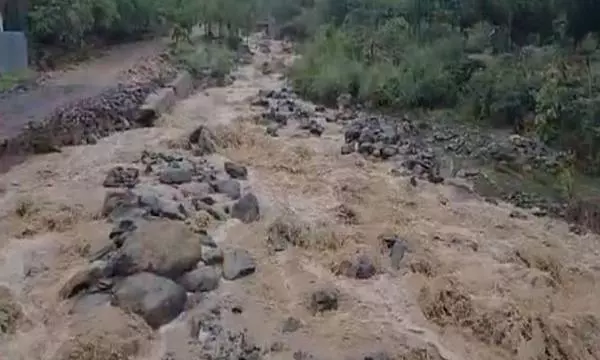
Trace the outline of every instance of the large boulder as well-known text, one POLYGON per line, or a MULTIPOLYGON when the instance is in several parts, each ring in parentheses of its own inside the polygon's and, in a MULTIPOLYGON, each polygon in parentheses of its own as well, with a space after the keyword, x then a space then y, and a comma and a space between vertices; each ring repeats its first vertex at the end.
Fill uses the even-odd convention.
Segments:
POLYGON ((153 328, 157 328, 171 321, 179 315, 184 309, 187 297, 185 289, 181 286, 169 279, 144 272, 126 278, 116 285, 112 304, 125 310, 133 312, 139 315, 153 328))
POLYGON ((119 276, 125 276, 140 272, 150 272, 173 279, 177 279, 184 273, 194 268, 201 258, 202 246, 199 238, 182 222, 161 220, 153 221, 138 221, 136 230, 129 233, 123 245, 112 259, 115 274, 119 276))

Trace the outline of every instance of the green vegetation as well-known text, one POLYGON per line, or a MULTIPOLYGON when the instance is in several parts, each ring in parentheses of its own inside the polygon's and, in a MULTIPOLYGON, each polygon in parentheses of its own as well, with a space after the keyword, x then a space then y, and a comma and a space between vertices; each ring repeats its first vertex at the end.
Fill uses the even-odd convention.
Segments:
POLYGON ((287 11, 280 10, 274 13, 284 35, 306 40, 302 47, 303 56, 290 73, 297 91, 314 100, 331 104, 341 93, 349 93, 358 101, 372 107, 404 110, 413 108, 434 109, 452 109, 457 118, 483 125, 511 128, 518 132, 538 136, 549 145, 572 152, 579 167, 592 174, 600 174, 600 90, 597 36, 600 32, 600 3, 592 0, 567 1, 545 0, 325 0, 287 2, 287 11))
POLYGON ((31 0, 29 16, 29 34, 35 54, 50 49, 57 52, 68 53, 78 52, 90 46, 138 39, 148 34, 164 34, 170 31, 172 37, 176 42, 189 41, 194 26, 202 25, 211 37, 238 37, 244 33, 248 33, 255 20, 255 1, 251 0, 31 0))
POLYGON ((11 90, 15 87, 23 84, 30 81, 34 78, 34 74, 29 71, 19 71, 21 72, 0 73, 0 93, 11 90))

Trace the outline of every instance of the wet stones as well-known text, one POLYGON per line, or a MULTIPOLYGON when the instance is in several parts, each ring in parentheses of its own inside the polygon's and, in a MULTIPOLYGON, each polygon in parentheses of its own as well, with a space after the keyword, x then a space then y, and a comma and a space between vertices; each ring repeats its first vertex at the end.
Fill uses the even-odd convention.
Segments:
POLYGON ((282 333, 291 333, 295 332, 300 329, 303 325, 301 321, 296 318, 292 317, 287 317, 283 322, 281 328, 282 333))
POLYGON ((253 258, 248 251, 241 249, 234 249, 236 250, 227 251, 224 256, 223 263, 223 278, 230 280, 235 280, 239 278, 247 276, 255 272, 256 268, 256 264, 253 258))
POLYGON ((244 223, 250 223, 259 220, 260 216, 260 209, 258 200, 254 194, 250 193, 245 195, 234 204, 231 209, 231 217, 238 219, 244 223))
POLYGON ((112 305, 117 306, 127 311, 131 311, 141 316, 152 328, 157 328, 169 322, 175 318, 183 311, 187 296, 184 288, 171 280, 148 272, 142 272, 125 278, 116 285, 113 294, 114 294, 112 305))
POLYGON ((235 179, 239 179, 243 180, 247 179, 248 171, 246 167, 232 162, 225 162, 224 167, 225 171, 231 178, 235 179))
POLYGON ((393 234, 392 236, 382 236, 381 238, 383 247, 387 252, 389 256, 391 265, 393 269, 397 270, 401 268, 401 263, 405 255, 408 250, 408 245, 405 240, 403 240, 393 234))
POLYGON ((232 179, 227 179, 225 180, 219 180, 213 183, 212 184, 213 190, 218 193, 221 193, 226 195, 233 200, 240 199, 241 193, 241 187, 240 183, 236 180, 232 179))
POLYGON ((189 143, 191 144, 194 154, 198 156, 202 156, 211 154, 215 152, 217 148, 217 141, 216 137, 210 129, 203 125, 201 125, 190 134, 189 139, 189 143))
POLYGON ((125 168, 121 166, 117 166, 110 170, 105 179, 102 186, 109 188, 133 188, 139 181, 139 169, 129 167, 125 168))
POLYGON ((191 182, 194 172, 193 168, 184 164, 177 162, 173 162, 160 173, 159 179, 161 183, 168 184, 180 184, 187 183, 191 182))
POLYGON ((338 290, 332 287, 323 287, 313 292, 310 297, 309 308, 314 314, 337 310, 338 308, 338 303, 340 294, 338 290))
POLYGON ((368 256, 363 254, 358 256, 353 260, 346 260, 342 261, 338 267, 338 274, 346 276, 351 278, 362 279, 369 279, 375 275, 377 271, 375 266, 372 260, 368 256))
POLYGON ((207 266, 201 266, 199 268, 187 273, 182 276, 178 282, 188 291, 193 292, 206 292, 214 290, 219 286, 220 275, 213 267, 207 266))

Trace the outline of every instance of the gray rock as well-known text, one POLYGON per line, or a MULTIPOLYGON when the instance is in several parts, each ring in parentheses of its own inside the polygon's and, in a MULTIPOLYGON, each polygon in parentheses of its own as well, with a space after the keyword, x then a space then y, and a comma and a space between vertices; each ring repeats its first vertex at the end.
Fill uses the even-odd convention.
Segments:
POLYGON ((234 249, 236 250, 227 251, 224 256, 223 263, 223 277, 228 280, 234 280, 243 277, 247 276, 255 272, 256 268, 256 264, 253 258, 248 251, 241 249, 234 249))
POLYGON ((362 356, 362 360, 389 360, 393 359, 386 353, 382 351, 376 351, 378 352, 369 353, 362 356))
POLYGON ((395 269, 399 269, 400 267, 401 262, 404 257, 407 250, 407 246, 405 242, 400 240, 396 240, 393 244, 391 248, 390 253, 391 266, 395 269))
POLYGON ((516 211, 512 211, 509 215, 511 219, 512 218, 523 220, 525 220, 528 218, 527 215, 519 211, 515 210, 516 211))
POLYGON ((159 198, 157 211, 156 216, 158 216, 173 220, 185 220, 188 216, 187 212, 184 205, 180 202, 159 198))
POLYGON ((358 148, 358 152, 361 154, 365 155, 369 155, 373 153, 375 149, 374 144, 373 144, 369 142, 361 142, 358 148))
POLYGON ((208 183, 194 182, 180 184, 179 188, 183 195, 187 197, 196 197, 198 198, 206 196, 214 192, 213 188, 208 183))
POLYGON ((195 130, 190 134, 189 139, 190 144, 194 147, 194 153, 199 156, 207 155, 216 152, 217 145, 217 140, 215 136, 210 129, 203 125, 201 125, 195 130))
POLYGON ((314 314, 329 311, 337 310, 338 306, 339 291, 337 289, 330 287, 326 287, 317 290, 311 294, 310 302, 309 307, 314 314))
POLYGON ((250 223, 259 220, 260 216, 260 209, 259 205, 258 200, 254 194, 248 193, 233 205, 231 211, 231 216, 245 223, 250 223))
POLYGON ((188 183, 192 181, 193 173, 193 169, 187 166, 177 163, 172 163, 160 173, 159 178, 160 182, 166 184, 179 184, 188 183))
POLYGON ((231 177, 235 179, 247 179, 248 171, 246 167, 242 165, 236 164, 232 162, 225 162, 224 167, 225 170, 227 174, 231 177))
POLYGON ((355 150, 355 144, 353 143, 349 144, 346 144, 342 145, 341 150, 341 154, 343 155, 347 155, 353 153, 355 150))
POLYGON ((187 291, 194 292, 208 292, 216 289, 219 285, 220 276, 216 270, 212 267, 208 266, 204 266, 192 271, 185 274, 180 278, 179 282, 187 291))
POLYGON ((360 279, 366 279, 370 278, 376 274, 376 268, 371 260, 368 256, 363 254, 357 257, 354 261, 350 261, 346 260, 341 263, 339 267, 339 272, 344 275, 348 277, 360 279))
POLYGON ((398 149, 396 147, 390 146, 386 146, 381 149, 380 154, 383 159, 387 159, 394 156, 398 153, 398 149))
POLYGON ((110 191, 106 193, 101 212, 102 216, 108 217, 113 220, 123 217, 128 213, 133 213, 137 207, 138 200, 136 194, 128 190, 124 191, 110 191))
POLYGON ((223 254, 222 250, 214 247, 207 246, 203 246, 202 249, 202 262, 207 265, 212 265, 221 264, 223 261, 223 254))
POLYGON ((131 167, 125 168, 121 166, 118 166, 111 169, 108 173, 103 183, 103 187, 113 188, 117 188, 121 187, 126 188, 133 188, 139 181, 139 170, 131 167))
POLYGON ((282 330, 280 330, 284 333, 290 333, 295 332, 300 329, 302 325, 301 321, 293 317, 289 317, 284 320, 284 321, 282 325, 282 330))
POLYGON ((184 288, 169 279, 146 272, 142 272, 128 277, 119 282, 114 291, 112 305, 117 306, 127 311, 131 311, 141 316, 151 327, 156 328, 168 323, 177 317, 184 309, 186 298, 186 293, 184 288))
POLYGON ((224 194, 231 198, 231 199, 236 200, 240 198, 241 194, 241 188, 240 184, 237 180, 230 179, 226 180, 220 180, 213 183, 213 187, 216 192, 224 194))
POLYGON ((278 137, 279 124, 271 124, 266 127, 266 134, 272 137, 278 137))
POLYGON ((130 234, 123 245, 111 259, 112 265, 117 276, 125 276, 140 272, 150 272, 177 280, 184 273, 194 268, 202 256, 202 245, 197 236, 182 222, 162 220, 155 221, 143 221, 138 223, 138 228, 130 234))
POLYGON ((217 245, 213 238, 209 235, 205 233, 200 235, 200 244, 206 246, 213 248, 217 248, 217 245))

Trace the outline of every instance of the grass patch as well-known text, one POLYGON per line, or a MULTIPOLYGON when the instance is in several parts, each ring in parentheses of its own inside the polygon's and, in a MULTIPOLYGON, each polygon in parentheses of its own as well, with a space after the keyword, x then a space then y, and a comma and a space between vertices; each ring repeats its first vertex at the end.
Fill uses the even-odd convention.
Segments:
POLYGON ((9 91, 18 86, 27 83, 31 81, 35 78, 35 73, 28 69, 26 70, 16 71, 14 72, 0 73, 0 93, 9 91))

